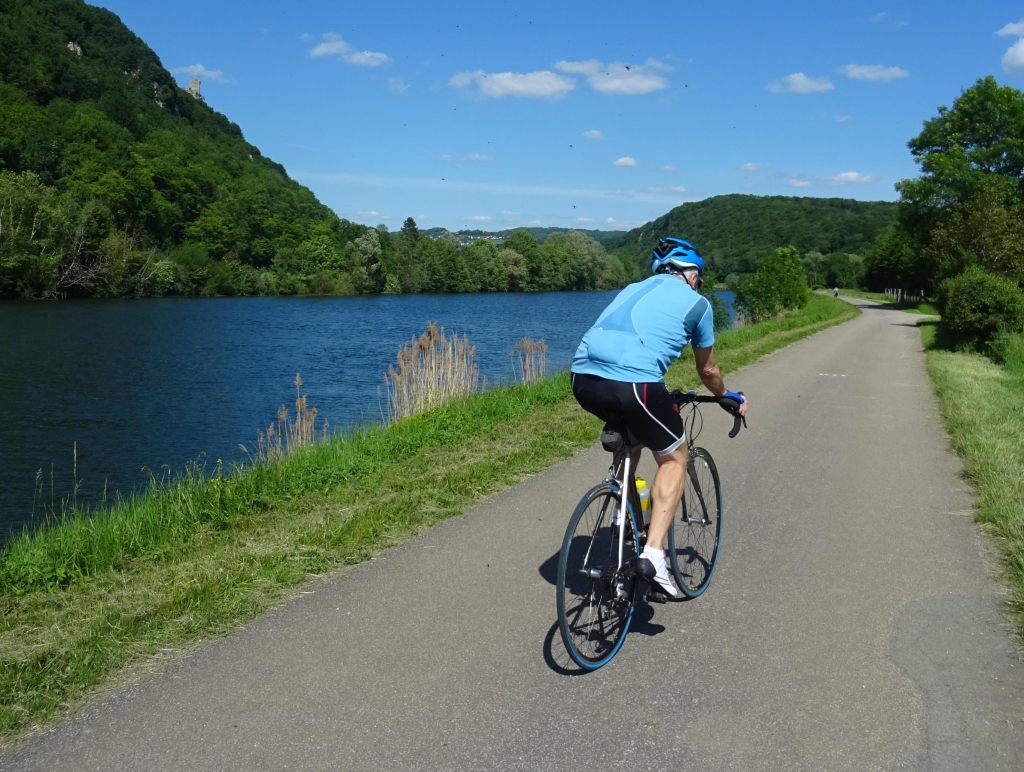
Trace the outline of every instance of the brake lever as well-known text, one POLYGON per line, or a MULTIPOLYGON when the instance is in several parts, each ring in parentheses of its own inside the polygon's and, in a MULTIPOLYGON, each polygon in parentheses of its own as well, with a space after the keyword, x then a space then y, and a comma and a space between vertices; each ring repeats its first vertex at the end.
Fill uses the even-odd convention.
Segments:
POLYGON ((736 415, 734 418, 734 424, 732 429, 729 433, 729 438, 735 438, 738 434, 741 427, 746 428, 747 424, 744 416, 736 415))

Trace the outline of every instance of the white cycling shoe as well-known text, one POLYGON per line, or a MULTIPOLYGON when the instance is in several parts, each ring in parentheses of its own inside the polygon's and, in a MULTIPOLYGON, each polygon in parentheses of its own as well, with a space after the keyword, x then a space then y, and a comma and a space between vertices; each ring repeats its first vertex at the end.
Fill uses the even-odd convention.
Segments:
POLYGON ((682 594, 669 573, 665 553, 660 550, 648 550, 646 547, 636 561, 636 571, 655 589, 674 599, 680 598, 682 594))

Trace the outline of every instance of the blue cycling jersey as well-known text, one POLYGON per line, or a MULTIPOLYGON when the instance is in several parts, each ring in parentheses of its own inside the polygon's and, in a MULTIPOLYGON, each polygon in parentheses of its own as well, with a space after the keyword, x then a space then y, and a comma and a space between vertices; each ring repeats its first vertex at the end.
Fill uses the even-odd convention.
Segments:
POLYGON ((624 382, 647 382, 662 381, 669 366, 689 343, 702 349, 714 345, 713 311, 710 302, 677 276, 658 274, 643 281, 626 286, 602 313, 593 326, 585 335, 573 358, 572 371, 624 382))

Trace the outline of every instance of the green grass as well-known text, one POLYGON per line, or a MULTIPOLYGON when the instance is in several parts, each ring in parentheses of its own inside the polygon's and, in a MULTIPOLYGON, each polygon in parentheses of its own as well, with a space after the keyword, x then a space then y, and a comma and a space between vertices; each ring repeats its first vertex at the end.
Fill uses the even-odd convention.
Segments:
MULTIPOLYGON (((74 707, 104 686, 120 683, 209 639, 226 633, 295 593, 303 581, 359 562, 594 443, 601 429, 598 421, 575 406, 566 373, 540 383, 477 394, 430 413, 301 450, 274 463, 237 470, 214 469, 210 475, 197 467, 172 482, 94 514, 80 512, 9 543, 0 557, 0 739, 5 741, 74 707)), ((801 312, 721 334, 715 346, 722 371, 729 373, 785 345, 858 315, 858 310, 845 302, 815 296, 801 312)), ((669 371, 671 386, 690 388, 698 383, 691 363, 681 360, 669 371)))
POLYGON ((954 448, 963 460, 965 475, 976 495, 976 518, 998 543, 1005 578, 1011 593, 1011 610, 1019 634, 1024 637, 1024 367, 1001 367, 982 355, 951 351, 942 345, 941 330, 935 321, 921 320, 920 324, 926 351, 926 363, 940 402, 940 408, 954 448))
POLYGON ((887 296, 883 293, 878 293, 848 289, 840 289, 841 294, 846 296, 876 301, 884 305, 906 311, 912 313, 917 313, 927 315, 938 315, 938 311, 934 304, 928 301, 920 302, 898 303, 892 298, 887 296))

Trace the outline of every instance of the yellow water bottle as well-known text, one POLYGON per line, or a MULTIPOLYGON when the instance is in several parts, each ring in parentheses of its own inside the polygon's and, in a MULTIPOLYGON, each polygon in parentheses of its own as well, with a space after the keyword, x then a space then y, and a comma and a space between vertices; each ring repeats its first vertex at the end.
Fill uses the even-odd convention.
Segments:
POLYGON ((650 493, 648 489, 646 479, 639 477, 635 478, 637 492, 640 500, 641 510, 645 513, 649 512, 650 508, 650 493))

